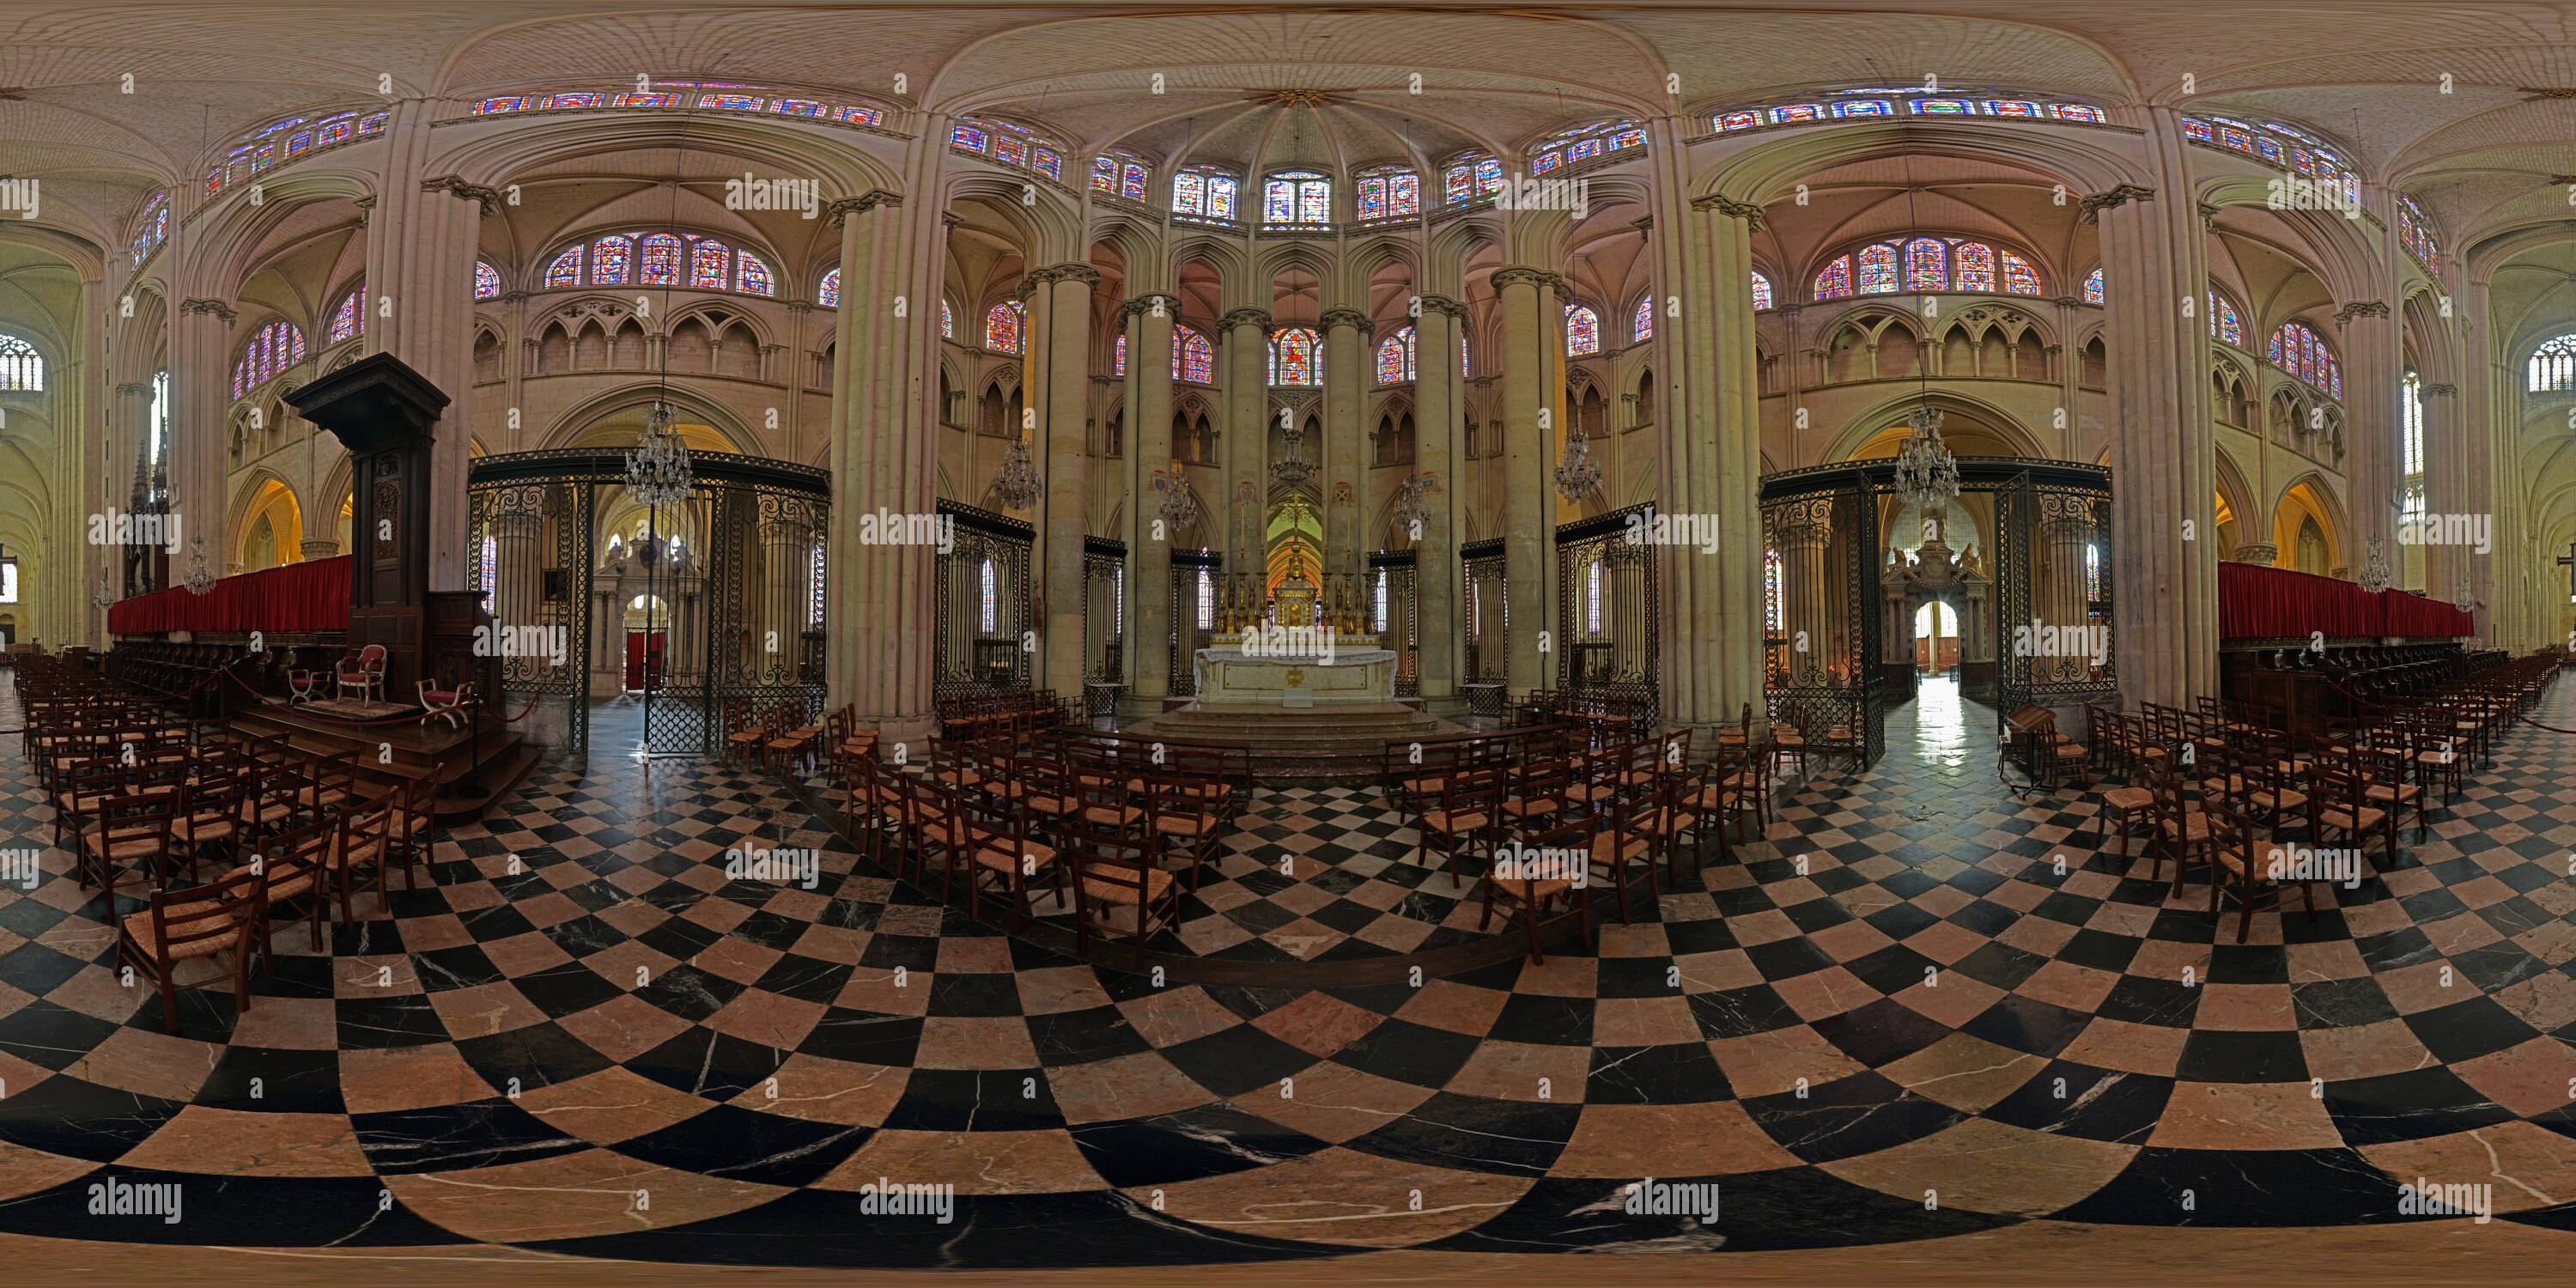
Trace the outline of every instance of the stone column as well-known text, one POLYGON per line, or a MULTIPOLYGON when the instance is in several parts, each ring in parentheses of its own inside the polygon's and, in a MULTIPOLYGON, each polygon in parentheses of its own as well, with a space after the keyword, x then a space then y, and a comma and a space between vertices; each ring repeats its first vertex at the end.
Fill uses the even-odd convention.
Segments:
POLYGON ((171 335, 174 414, 172 419, 171 508, 179 523, 180 544, 168 559, 169 584, 178 584, 190 568, 193 538, 204 539, 204 557, 219 575, 226 539, 226 483, 230 469, 227 429, 235 310, 221 300, 200 297, 180 300, 171 335))
POLYGON ((2126 183, 2082 199, 2086 214, 2098 222, 2105 266, 2109 385, 2120 393, 2110 406, 2116 435, 2112 464, 2115 501, 2112 565, 2116 601, 2115 657, 2123 699, 2181 706, 2216 691, 2218 634, 2214 519, 2215 445, 2210 415, 2206 320, 2197 312, 2185 318, 2176 302, 2207 295, 2203 226, 2188 196, 2191 190, 2178 112, 2159 106, 2149 109, 2148 155, 2158 187, 2126 183))
MULTIPOLYGON (((1756 322, 1747 284, 1753 268, 1749 239, 1763 227, 1761 207, 1720 197, 1701 201, 1688 224, 1694 234, 1690 258, 1705 267, 1711 287, 1705 300, 1685 300, 1684 330, 1695 391, 1685 398, 1689 424, 1679 437, 1667 430, 1666 461, 1679 485, 1672 511, 1715 516, 1720 528, 1717 552, 1702 556, 1694 546, 1666 551, 1693 616, 1678 619, 1672 636, 1689 655, 1694 679, 1686 704, 1665 700, 1667 718, 1702 725, 1731 723, 1749 703, 1759 720, 1767 720, 1763 670, 1765 537, 1758 497, 1760 472, 1759 374, 1754 339, 1756 322)), ((1815 598, 1819 606, 1842 603, 1838 585, 1828 584, 1815 598)), ((1811 661, 1828 645, 1825 631, 1810 636, 1811 661)))
MULTIPOLYGON (((151 385, 143 382, 126 382, 116 385, 104 459, 90 462, 89 472, 103 476, 84 491, 99 500, 101 514, 111 508, 122 510, 132 504, 121 481, 138 470, 151 432, 151 385)), ((112 594, 123 597, 134 593, 134 588, 124 584, 123 548, 111 545, 96 547, 96 567, 84 568, 79 602, 87 604, 102 569, 107 574, 112 594)), ((179 449, 177 424, 174 419, 172 452, 179 449)), ((179 476, 173 459, 172 483, 175 490, 179 476)), ((98 610, 99 630, 104 631, 104 610, 98 610)), ((173 557, 173 569, 184 567, 180 558, 173 557)), ((89 545, 85 530, 78 535, 84 546, 89 545)))
MULTIPOLYGON (((842 304, 836 312, 835 371, 831 459, 836 484, 828 550, 827 614, 832 702, 855 705, 859 722, 880 732, 880 746, 890 758, 898 745, 916 749, 933 728, 932 683, 936 546, 861 542, 862 517, 881 510, 902 517, 935 514, 937 451, 935 422, 938 273, 944 229, 939 220, 907 208, 896 193, 873 190, 832 204, 829 214, 841 226, 842 304)), ((907 162, 913 179, 934 185, 943 147, 924 145, 907 162)), ((933 114, 922 127, 945 139, 945 118, 933 114)))
MULTIPOLYGON (((2044 551, 2046 575, 2042 583, 2046 591, 2038 613, 2043 627, 2057 628, 2064 644, 2064 628, 2090 624, 2086 591, 2086 549, 2095 529, 2089 512, 2079 512, 2080 503, 2057 497, 2044 497, 2042 505, 2053 509, 2052 502, 2065 503, 2068 512, 2043 516, 2036 534, 2039 547, 2044 551)), ((2034 657, 2031 672, 2035 679, 2074 679, 2083 672, 2072 657, 2061 655, 2053 657, 2034 657)), ((2007 630, 2027 623, 2005 623, 2007 630)))
POLYGON ((1043 524, 1032 574, 1039 578, 1033 603, 1040 608, 1041 670, 1033 685, 1054 689, 1060 697, 1081 697, 1084 674, 1083 550, 1090 490, 1086 393, 1089 386, 1090 300, 1100 274, 1087 263, 1066 263, 1028 273, 1028 312, 1033 324, 1025 357, 1025 383, 1037 424, 1045 483, 1043 524))
POLYGON ((1153 481, 1158 472, 1167 475, 1167 486, 1179 486, 1187 477, 1175 460, 1171 432, 1173 410, 1172 347, 1180 299, 1168 294, 1149 294, 1130 301, 1122 308, 1128 340, 1130 498, 1129 502, 1126 660, 1132 716, 1154 715, 1170 692, 1170 640, 1172 628, 1169 593, 1172 545, 1181 538, 1159 516, 1168 493, 1154 491, 1153 481))
POLYGON ((481 220, 499 208, 501 194, 456 175, 427 172, 434 102, 410 99, 398 105, 387 137, 384 188, 368 215, 366 352, 393 354, 449 396, 431 448, 430 590, 451 592, 465 587, 465 509, 473 396, 472 350, 475 306, 472 289, 481 220))
MULTIPOLYGON (((2492 508, 2476 504, 2475 495, 2483 479, 2473 483, 2470 476, 2484 474, 2479 446, 2468 443, 2460 421, 2459 386, 2451 383, 2426 383, 2419 387, 2422 409, 2426 506, 2430 514, 2492 512, 2492 508)), ((2426 550, 2426 594, 2441 601, 2457 601, 2467 590, 2468 564, 2487 557, 2466 546, 2433 546, 2426 550)))
MULTIPOLYGON (((1321 461, 1326 496, 1324 569, 1326 584, 1360 585, 1364 561, 1359 489, 1368 462, 1363 457, 1364 434, 1361 427, 1364 383, 1370 376, 1369 347, 1373 329, 1367 314, 1339 307, 1323 313, 1324 338, 1325 416, 1321 461)), ((1417 329, 1417 371, 1420 365, 1419 334, 1417 329)))
POLYGON ((808 575, 813 546, 811 515, 802 499, 762 497, 758 531, 762 556, 761 604, 759 613, 763 635, 754 645, 760 652, 755 660, 766 683, 781 684, 795 681, 802 634, 808 622, 808 575))
POLYGON ((2344 464, 2349 484, 2347 510, 2353 530, 2346 554, 2358 581, 2372 590, 2402 582, 2403 561, 2395 530, 2403 495, 2402 338, 2387 303, 2373 299, 2346 304, 2334 316, 2341 333, 2347 396, 2344 401, 2350 457, 2344 464))
POLYGON ((1222 321, 1224 374, 1226 383, 1227 427, 1220 453, 1226 495, 1218 501, 1226 521, 1225 575, 1234 584, 1250 586, 1263 566, 1262 531, 1266 514, 1269 427, 1267 386, 1268 336, 1273 324, 1270 313, 1259 309, 1241 308, 1230 311, 1222 321))
MULTIPOLYGON (((1556 685, 1558 654, 1540 650, 1542 632, 1558 636, 1553 537, 1557 499, 1551 475, 1568 426, 1562 413, 1562 314, 1554 293, 1561 280, 1556 274, 1530 267, 1506 267, 1491 277, 1501 296, 1499 347, 1504 421, 1504 511, 1505 575, 1511 598, 1522 611, 1510 615, 1507 642, 1510 693, 1516 698, 1556 685)), ((1556 650, 1567 646, 1564 638, 1551 639, 1556 650)))
POLYGON ((1462 490, 1454 478, 1456 461, 1463 459, 1460 373, 1454 356, 1466 314, 1465 306, 1448 295, 1424 295, 1415 325, 1417 446, 1415 470, 1429 489, 1421 496, 1427 513, 1416 540, 1416 606, 1420 633, 1419 690, 1426 709, 1436 714, 1453 714, 1464 710, 1457 686, 1462 670, 1465 595, 1461 585, 1453 508, 1462 490))

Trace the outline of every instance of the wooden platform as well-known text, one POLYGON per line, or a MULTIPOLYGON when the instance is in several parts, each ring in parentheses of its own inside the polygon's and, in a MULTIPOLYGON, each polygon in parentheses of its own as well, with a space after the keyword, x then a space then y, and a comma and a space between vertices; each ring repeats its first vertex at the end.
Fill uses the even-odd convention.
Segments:
POLYGON ((485 717, 478 732, 434 721, 424 727, 415 720, 358 725, 299 707, 277 704, 237 710, 232 722, 243 731, 285 735, 298 750, 350 762, 363 780, 386 784, 427 777, 441 785, 435 813, 441 822, 467 821, 479 816, 492 799, 512 787, 543 752, 509 726, 485 717), (477 784, 472 791, 451 791, 449 785, 464 779, 471 768, 477 784))
POLYGON ((1387 741, 1445 736, 1465 732, 1463 728, 1426 713, 1406 702, 1394 702, 1301 709, 1210 709, 1191 703, 1126 726, 1121 732, 1139 736, 1244 747, 1250 751, 1254 776, 1260 782, 1340 782, 1375 779, 1382 773, 1384 745, 1387 741))

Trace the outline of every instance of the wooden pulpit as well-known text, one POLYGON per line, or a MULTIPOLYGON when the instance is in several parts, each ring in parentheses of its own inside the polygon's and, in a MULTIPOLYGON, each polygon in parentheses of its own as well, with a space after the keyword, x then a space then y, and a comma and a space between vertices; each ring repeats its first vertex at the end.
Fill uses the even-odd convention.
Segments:
MULTIPOLYGON (((415 701, 416 680, 435 677, 444 688, 470 676, 488 702, 493 668, 472 652, 473 627, 483 618, 473 592, 429 592, 430 524, 442 501, 433 495, 432 451, 436 428, 450 397, 391 354, 376 353, 321 377, 286 398, 300 416, 334 434, 352 455, 351 591, 348 645, 353 652, 372 644, 388 650, 384 699, 405 706, 415 701)), ((466 497, 444 498, 444 512, 462 521, 466 497)))

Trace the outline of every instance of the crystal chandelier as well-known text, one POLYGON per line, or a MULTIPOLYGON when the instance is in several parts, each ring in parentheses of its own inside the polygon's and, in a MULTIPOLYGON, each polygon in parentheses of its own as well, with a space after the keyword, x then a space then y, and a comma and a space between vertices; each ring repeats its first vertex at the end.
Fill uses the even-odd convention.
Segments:
POLYGON ((1024 437, 1011 445, 991 485, 990 494, 1006 509, 1026 510, 1032 508, 1043 492, 1043 484, 1035 468, 1029 440, 1024 437))
POLYGON ((1598 489, 1603 476, 1601 468, 1590 456, 1587 437, 1578 431, 1568 436, 1561 458, 1554 470, 1554 484, 1561 497, 1569 503, 1578 502, 1598 489))
POLYGON ((694 485, 691 464, 685 443, 673 430, 674 414, 667 403, 657 399, 648 414, 642 435, 627 455, 627 488, 637 501, 654 508, 677 504, 689 496, 694 485))
POLYGON ((97 587, 91 597, 94 606, 105 608, 119 601, 112 587, 109 573, 103 568, 99 575, 97 587))
POLYGON ((1899 499, 1928 513, 1939 513, 1960 495, 1961 487, 1956 457, 1945 447, 1940 431, 1943 413, 1927 401, 1908 414, 1911 431, 1897 457, 1895 483, 1899 499))
POLYGON ((190 538, 190 560, 182 579, 183 584, 191 594, 201 596, 210 592, 219 578, 206 554, 203 536, 190 538))
POLYGON ((1290 485, 1302 485, 1311 479, 1317 470, 1315 464, 1307 459, 1304 449, 1304 431, 1302 426, 1293 423, 1282 431, 1283 457, 1272 465, 1273 476, 1290 485))
POLYGON ((2382 538, 2374 536, 2368 540, 2368 558, 2359 580, 2362 589, 2373 594, 2389 589, 2392 579, 2391 570, 2384 555, 2382 538))
POLYGON ((1165 494, 1157 512, 1168 534, 1188 528, 1197 522, 1200 514, 1200 507, 1180 462, 1174 461, 1168 474, 1158 471, 1153 477, 1153 488, 1165 494))

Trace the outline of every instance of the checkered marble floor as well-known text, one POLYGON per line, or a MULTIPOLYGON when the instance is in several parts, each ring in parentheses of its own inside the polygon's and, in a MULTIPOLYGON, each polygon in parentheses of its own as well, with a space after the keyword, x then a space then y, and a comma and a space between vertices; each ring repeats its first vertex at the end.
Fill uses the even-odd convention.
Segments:
MULTIPOLYGON (((35 888, 0 890, 0 1229, 101 1240, 267 1247, 513 1244, 554 1254, 742 1265, 1090 1267, 1308 1258, 1361 1249, 1726 1252, 1912 1241, 2037 1220, 2163 1226, 2286 1226, 2462 1220, 2401 1215, 2402 1183, 2490 1184, 2497 1220, 2576 1227, 2576 881, 2576 739, 2522 729, 2406 852, 2308 917, 2257 915, 2248 944, 2220 934, 2197 882, 2172 899, 2145 863, 2101 852, 2090 793, 2015 800, 1993 780, 1992 715, 1935 686, 1892 716, 1888 754, 1867 774, 1820 774, 1788 796, 1770 838, 1582 953, 1364 989, 1160 984, 1017 942, 872 875, 775 784, 707 763, 601 760, 541 769, 489 820, 440 841, 430 884, 374 904, 316 954, 293 932, 244 1015, 223 991, 191 990, 173 1031, 155 998, 114 976, 106 907, 48 850, 35 888), (726 848, 818 848, 816 885, 725 878, 726 848), (91 1215, 93 1185, 179 1184, 185 1218, 91 1215), (1719 1216, 1631 1209, 1624 1187, 1644 1177, 1717 1185, 1719 1216), (885 1211, 883 1185, 953 1185, 950 1219, 885 1211)), ((0 742, 0 847, 42 847, 46 811, 11 740, 0 742)), ((2576 724, 2576 685, 2559 685, 2540 718, 2576 724)), ((1298 809, 1367 813, 1309 796, 1298 809)))

